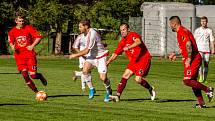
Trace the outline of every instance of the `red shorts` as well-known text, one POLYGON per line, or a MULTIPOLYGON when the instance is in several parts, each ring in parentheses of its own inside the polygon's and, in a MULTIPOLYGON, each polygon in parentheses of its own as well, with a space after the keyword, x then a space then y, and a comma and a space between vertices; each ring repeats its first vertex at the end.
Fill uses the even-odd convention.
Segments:
POLYGON ((27 57, 15 56, 16 64, 18 68, 18 71, 26 70, 30 72, 36 72, 37 70, 37 61, 36 57, 27 57))
POLYGON ((136 76, 140 76, 143 77, 147 76, 150 69, 151 63, 151 59, 147 59, 149 58, 145 59, 142 59, 138 62, 137 63, 131 62, 128 63, 127 68, 128 69, 132 71, 136 76))
POLYGON ((202 61, 201 55, 199 54, 197 54, 191 61, 191 65, 190 66, 186 68, 185 65, 185 60, 184 63, 184 79, 188 79, 186 78, 191 79, 192 79, 196 80, 198 77, 199 68, 200 68, 202 61))

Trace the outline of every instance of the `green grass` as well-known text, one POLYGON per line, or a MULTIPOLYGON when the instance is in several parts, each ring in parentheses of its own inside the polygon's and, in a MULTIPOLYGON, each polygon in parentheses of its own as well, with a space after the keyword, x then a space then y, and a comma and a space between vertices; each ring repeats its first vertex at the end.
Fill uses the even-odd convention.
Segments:
MULTIPOLYGON (((121 97, 121 102, 117 103, 112 102, 106 103, 103 102, 104 94, 104 88, 102 83, 98 77, 97 71, 94 68, 93 75, 93 82, 97 91, 95 98, 89 101, 87 95, 83 96, 81 91, 80 80, 73 82, 71 79, 71 73, 78 68, 77 64, 78 64, 77 60, 70 60, 62 58, 39 58, 39 72, 43 73, 48 80, 48 85, 45 89, 42 85, 39 80, 35 80, 37 87, 41 90, 46 90, 49 96, 48 100, 44 102, 36 102, 34 93, 28 88, 27 88, 21 75, 17 73, 14 59, 6 58, 0 58, 0 121, 215 121, 215 102, 207 103, 209 108, 203 109, 196 109, 192 107, 196 104, 195 98, 192 92, 191 88, 182 85, 182 78, 183 70, 181 61, 171 62, 164 60, 160 60, 153 58, 151 69, 147 78, 150 83, 155 86, 157 93, 157 99, 154 101, 150 101, 148 91, 135 83, 134 78, 130 79, 121 97)), ((123 55, 110 65, 108 74, 115 94, 117 85, 126 66, 127 60, 123 55)), ((214 86, 215 88, 215 68, 213 68, 215 65, 213 58, 210 67, 207 85, 214 86)), ((206 102, 208 100, 203 92, 205 100, 206 102)))

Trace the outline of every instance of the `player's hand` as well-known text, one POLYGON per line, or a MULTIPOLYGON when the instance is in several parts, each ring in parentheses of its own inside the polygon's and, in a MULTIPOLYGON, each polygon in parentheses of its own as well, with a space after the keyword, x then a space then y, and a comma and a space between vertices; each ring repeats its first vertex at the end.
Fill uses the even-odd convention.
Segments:
POLYGON ((215 50, 211 50, 211 54, 215 54, 215 50))
POLYGON ((30 51, 34 49, 34 46, 30 45, 30 46, 25 47, 30 51))
POLYGON ((16 46, 12 45, 11 46, 12 51, 15 51, 15 47, 16 46))
POLYGON ((125 51, 126 51, 130 49, 129 46, 127 46, 122 49, 125 51))
POLYGON ((76 58, 76 54, 71 54, 69 57, 69 59, 71 59, 76 58))
POLYGON ((168 57, 170 61, 175 61, 176 57, 176 55, 173 51, 173 53, 170 53, 168 57))
POLYGON ((185 66, 186 68, 190 66, 191 60, 192 59, 188 58, 185 60, 185 66))
POLYGON ((107 61, 106 64, 106 66, 108 66, 110 62, 111 61, 107 61))

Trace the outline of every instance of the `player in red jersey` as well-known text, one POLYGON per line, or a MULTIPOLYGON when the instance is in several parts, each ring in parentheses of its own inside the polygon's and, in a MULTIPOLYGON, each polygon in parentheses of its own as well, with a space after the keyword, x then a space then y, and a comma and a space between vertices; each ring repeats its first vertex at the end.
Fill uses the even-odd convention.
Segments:
POLYGON ((141 40, 141 36, 139 34, 130 31, 129 26, 128 24, 121 24, 120 29, 122 37, 121 41, 119 43, 117 48, 107 62, 107 65, 111 62, 120 54, 124 51, 127 56, 129 60, 129 62, 120 82, 118 85, 117 92, 115 96, 110 96, 110 98, 114 101, 118 102, 120 99, 120 97, 126 85, 128 79, 134 74, 136 75, 135 79, 137 83, 149 90, 150 96, 151 96, 151 100, 154 100, 155 98, 155 92, 153 87, 148 84, 148 83, 143 77, 147 76, 148 73, 150 68, 151 62, 151 56, 148 50, 145 45, 141 40))
POLYGON ((11 29, 8 34, 8 40, 11 47, 14 51, 14 55, 17 67, 18 67, 18 71, 20 71, 27 85, 36 93, 38 92, 38 91, 34 83, 30 78, 36 79, 40 79, 43 85, 45 86, 47 85, 47 81, 46 80, 41 73, 37 73, 37 63, 36 54, 34 50, 34 48, 40 41, 42 37, 36 29, 30 25, 25 25, 24 22, 25 16, 22 14, 17 12, 15 20, 16 26, 11 29), (29 76, 30 73, 30 77, 29 76))
MULTIPOLYGON (((172 16, 169 20, 169 24, 173 32, 177 32, 177 37, 178 43, 182 57, 183 57, 184 72, 184 76, 183 81, 185 85, 192 87, 194 93, 197 98, 198 102, 199 103, 195 106, 198 108, 202 108, 206 107, 202 95, 201 90, 205 91, 209 99, 209 102, 211 102, 213 98, 213 94, 214 88, 210 87, 206 87, 206 86, 202 84, 197 81, 198 75, 198 71, 201 65, 201 60, 202 62, 201 56, 198 51, 198 49, 194 38, 191 32, 181 25, 181 21, 179 17, 177 16, 172 16)), ((171 56, 175 54, 176 53, 172 53, 171 56)))

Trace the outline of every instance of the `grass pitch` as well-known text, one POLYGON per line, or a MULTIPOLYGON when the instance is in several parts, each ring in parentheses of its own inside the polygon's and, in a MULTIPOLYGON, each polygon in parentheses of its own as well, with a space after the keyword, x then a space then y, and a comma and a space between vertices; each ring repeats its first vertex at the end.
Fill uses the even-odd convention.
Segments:
MULTIPOLYGON (((21 75, 17 73, 15 63, 13 58, 0 58, 0 121, 215 121, 215 102, 210 103, 206 103, 209 108, 203 109, 196 109, 192 107, 196 104, 195 98, 192 92, 191 88, 182 85, 183 69, 180 59, 175 62, 170 62, 166 60, 160 60, 153 58, 151 69, 147 78, 147 79, 151 85, 155 86, 157 93, 157 97, 155 101, 149 101, 149 94, 147 90, 136 83, 133 78, 130 79, 121 97, 121 101, 118 103, 111 102, 107 103, 103 102, 105 90, 102 83, 99 79, 96 69, 92 72, 94 85, 97 91, 95 98, 92 100, 88 100, 88 95, 82 93, 80 80, 73 82, 71 79, 71 75, 73 71, 78 69, 78 60, 71 60, 63 58, 40 58, 38 64, 39 68, 38 71, 44 74, 48 81, 48 86, 44 87, 39 80, 34 80, 39 90, 46 90, 49 96, 47 101, 39 102, 35 100, 35 95, 25 84, 21 75)), ((128 61, 124 56, 120 57, 110 65, 108 75, 111 80, 112 87, 115 94, 117 86, 128 61)), ((210 64, 207 86, 208 85, 215 87, 215 64, 213 58, 210 64)), ((206 102, 208 102, 204 92, 203 93, 206 102)))

